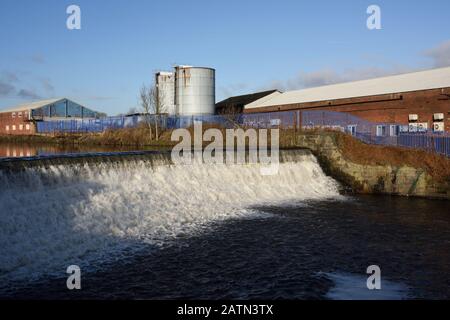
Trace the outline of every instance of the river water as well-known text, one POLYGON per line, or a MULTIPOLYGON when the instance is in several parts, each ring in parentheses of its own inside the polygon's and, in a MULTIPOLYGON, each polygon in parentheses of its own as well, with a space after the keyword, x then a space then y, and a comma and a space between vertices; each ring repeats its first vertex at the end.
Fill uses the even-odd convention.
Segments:
POLYGON ((92 153, 117 152, 135 151, 136 149, 140 150, 159 150, 155 147, 143 147, 121 146, 83 145, 68 144, 64 145, 44 143, 0 142, 0 159, 9 158, 37 157, 40 156, 65 155, 69 154, 92 153))
POLYGON ((292 152, 282 161, 277 176, 262 176, 258 164, 234 165, 215 165, 195 164, 190 166, 156 165, 141 159, 115 163, 86 164, 82 161, 61 165, 34 166, 15 172, 0 172, 0 297, 51 299, 91 298, 174 299, 181 298, 222 299, 421 299, 450 298, 450 207, 448 201, 380 196, 354 196, 341 194, 338 183, 325 175, 314 157, 306 152, 292 152), (66 287, 66 267, 77 264, 82 269, 82 290, 69 291, 66 287), (375 264, 381 268, 381 290, 368 290, 366 268, 375 264))

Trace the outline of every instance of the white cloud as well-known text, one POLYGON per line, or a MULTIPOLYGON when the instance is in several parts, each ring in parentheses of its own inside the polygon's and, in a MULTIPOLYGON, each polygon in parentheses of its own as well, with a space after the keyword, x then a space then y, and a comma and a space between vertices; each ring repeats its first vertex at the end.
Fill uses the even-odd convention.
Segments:
POLYGON ((0 81, 0 97, 3 97, 8 96, 14 92, 15 91, 15 87, 8 83, 1 80, 0 81))
POLYGON ((54 94, 54 87, 50 79, 48 78, 41 78, 40 81, 42 86, 46 92, 47 94, 52 95, 54 94))
POLYGON ((264 86, 264 89, 268 89, 293 90, 305 88, 315 87, 359 80, 363 80, 380 77, 416 71, 419 69, 417 67, 416 69, 404 66, 397 66, 389 68, 368 67, 358 68, 350 68, 340 72, 334 70, 330 68, 309 72, 300 71, 296 76, 284 81, 277 80, 272 82, 267 86, 264 86))
POLYGON ((45 57, 41 54, 37 53, 38 54, 34 54, 30 57, 32 62, 36 63, 37 64, 44 64, 46 61, 45 57))
MULTIPOLYGON (((274 80, 261 88, 259 89, 278 89, 286 91, 314 87, 347 82, 381 77, 423 70, 430 68, 430 64, 413 67, 402 65, 393 65, 389 67, 385 67, 369 66, 357 68, 348 68, 342 71, 338 71, 332 68, 325 68, 320 70, 309 72, 301 71, 292 78, 285 80, 274 80)), ((431 59, 431 67, 436 68, 450 66, 450 39, 425 52, 421 55, 431 59)))
POLYGON ((225 99, 229 97, 241 94, 246 94, 245 90, 248 90, 249 86, 248 84, 244 83, 236 83, 238 84, 233 84, 226 86, 222 86, 218 88, 218 99, 221 100, 225 99))
POLYGON ((433 48, 425 52, 425 55, 433 60, 433 66, 437 68, 440 67, 446 67, 450 66, 450 40, 448 40, 433 48))
POLYGON ((27 89, 21 89, 17 94, 18 97, 25 99, 41 99, 41 96, 40 96, 35 92, 31 90, 27 89))

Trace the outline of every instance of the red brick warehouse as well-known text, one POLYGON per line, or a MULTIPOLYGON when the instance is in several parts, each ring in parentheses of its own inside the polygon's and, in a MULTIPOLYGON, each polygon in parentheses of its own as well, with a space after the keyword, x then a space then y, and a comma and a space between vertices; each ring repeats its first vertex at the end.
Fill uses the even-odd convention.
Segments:
POLYGON ((429 129, 433 129, 433 124, 439 122, 446 131, 450 131, 450 67, 367 80, 351 82, 293 91, 283 92, 268 92, 268 95, 254 101, 249 102, 243 106, 243 113, 271 112, 293 110, 317 110, 345 112, 373 122, 379 122, 399 124, 408 124, 410 120, 420 123, 426 123, 429 129))

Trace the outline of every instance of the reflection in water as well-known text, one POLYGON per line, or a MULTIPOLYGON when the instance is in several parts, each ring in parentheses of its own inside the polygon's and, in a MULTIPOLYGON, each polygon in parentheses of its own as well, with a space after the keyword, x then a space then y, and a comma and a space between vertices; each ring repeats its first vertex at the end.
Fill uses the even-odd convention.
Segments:
POLYGON ((125 151, 148 150, 155 149, 150 147, 140 148, 125 146, 97 146, 75 145, 60 145, 54 144, 32 143, 0 143, 0 158, 6 158, 29 157, 65 154, 99 152, 116 152, 125 151))
POLYGON ((8 145, 1 144, 0 147, 0 157, 8 157, 6 158, 14 157, 29 157, 37 155, 37 150, 35 147, 34 149, 28 146, 17 146, 6 144, 8 145))

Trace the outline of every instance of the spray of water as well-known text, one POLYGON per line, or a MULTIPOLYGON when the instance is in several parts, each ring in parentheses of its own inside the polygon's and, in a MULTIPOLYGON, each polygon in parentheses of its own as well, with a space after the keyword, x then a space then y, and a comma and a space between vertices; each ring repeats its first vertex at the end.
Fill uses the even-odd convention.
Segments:
POLYGON ((160 165, 152 166, 150 162, 140 160, 118 163, 59 165, 29 168, 23 171, 14 173, 0 173, 0 281, 25 280, 51 273, 64 274, 65 268, 72 264, 96 265, 105 259, 115 257, 122 252, 141 245, 148 247, 158 247, 180 235, 188 236, 205 228, 209 222, 258 215, 250 208, 255 205, 285 203, 293 201, 339 197, 337 183, 325 175, 312 155, 303 155, 280 164, 279 174, 272 176, 261 176, 259 164, 235 165, 196 164, 188 166, 160 165))

